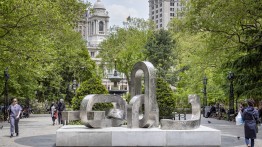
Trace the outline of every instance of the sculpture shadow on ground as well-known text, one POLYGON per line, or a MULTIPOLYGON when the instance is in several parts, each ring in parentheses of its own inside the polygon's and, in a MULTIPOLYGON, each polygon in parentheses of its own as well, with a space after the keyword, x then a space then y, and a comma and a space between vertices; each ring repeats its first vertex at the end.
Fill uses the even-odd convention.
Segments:
POLYGON ((35 147, 55 147, 56 145, 55 146, 56 139, 56 135, 54 134, 49 134, 51 135, 47 135, 31 136, 18 138, 14 140, 14 142, 20 145, 35 147))

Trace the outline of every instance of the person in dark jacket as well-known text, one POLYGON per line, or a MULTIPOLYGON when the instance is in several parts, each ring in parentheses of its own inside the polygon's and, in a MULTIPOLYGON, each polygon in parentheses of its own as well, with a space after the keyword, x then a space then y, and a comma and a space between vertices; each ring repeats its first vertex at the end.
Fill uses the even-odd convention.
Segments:
POLYGON ((254 110, 254 100, 250 99, 247 100, 248 107, 243 110, 242 116, 244 123, 245 140, 247 146, 250 147, 254 147, 254 139, 256 139, 256 135, 257 131, 256 121, 258 118, 258 112, 255 108, 254 110))
POLYGON ((64 102, 63 98, 62 100, 61 98, 60 101, 58 104, 58 124, 64 124, 62 118, 62 110, 63 112, 66 108, 64 102))

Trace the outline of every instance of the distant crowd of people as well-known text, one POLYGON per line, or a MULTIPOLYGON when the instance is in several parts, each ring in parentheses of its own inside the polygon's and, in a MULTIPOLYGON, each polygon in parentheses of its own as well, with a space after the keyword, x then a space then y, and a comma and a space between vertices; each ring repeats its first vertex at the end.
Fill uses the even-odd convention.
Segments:
POLYGON ((223 105, 218 103, 216 103, 216 104, 211 106, 209 111, 207 113, 205 117, 216 117, 220 119, 223 115, 224 113, 225 115, 226 111, 223 105))

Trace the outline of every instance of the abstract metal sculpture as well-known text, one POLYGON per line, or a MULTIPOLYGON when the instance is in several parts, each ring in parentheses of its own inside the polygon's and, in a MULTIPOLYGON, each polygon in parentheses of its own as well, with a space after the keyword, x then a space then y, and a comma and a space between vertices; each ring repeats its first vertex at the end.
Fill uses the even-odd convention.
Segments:
POLYGON ((198 128, 200 125, 201 109, 200 102, 200 98, 196 95, 189 95, 188 98, 189 103, 191 103, 192 107, 192 115, 190 120, 179 120, 163 119, 160 120, 161 124, 161 129, 168 130, 188 130, 198 128))
MULTIPOLYGON (((80 108, 80 117, 81 121, 85 126, 93 128, 113 127, 117 127, 122 125, 124 120, 127 118, 127 128, 142 128, 159 127, 159 110, 156 98, 156 72, 154 66, 150 62, 144 61, 135 64, 131 73, 131 83, 130 87, 131 99, 129 105, 127 105, 125 100, 119 95, 107 95, 99 94, 87 95, 82 101, 80 108), (95 103, 110 103, 112 102, 116 103, 115 108, 110 110, 107 115, 104 111, 92 111, 92 108, 95 103), (139 109, 144 108, 144 113, 141 119, 139 117, 139 109), (144 81, 144 86, 145 90, 143 95, 142 93, 142 78, 144 81)), ((191 120, 181 120, 161 119, 161 129, 168 130, 187 130, 197 128, 200 126, 200 98, 196 95, 189 95, 188 99, 192 106, 192 115, 191 120)))
POLYGON ((144 61, 143 62, 139 62, 135 64, 131 73, 131 86, 130 84, 131 92, 130 90, 131 95, 131 99, 130 103, 127 108, 127 127, 132 128, 141 128, 158 127, 159 125, 159 110, 158 105, 156 99, 156 72, 154 67, 150 62, 144 61), (144 104, 144 114, 142 119, 139 119, 139 111, 140 107, 144 104), (144 82, 145 94, 141 93, 142 88, 141 84, 143 74, 144 76, 144 82))
POLYGON ((126 101, 123 100, 120 95, 107 95, 99 94, 95 94, 93 95, 88 95, 82 100, 80 108, 80 117, 82 124, 83 124, 88 127, 94 128, 113 127, 117 127, 122 125, 123 121, 126 117, 126 101), (105 111, 92 111, 92 108, 95 103, 112 103, 110 102, 115 102, 116 104, 116 108, 112 109, 109 111, 108 116, 106 116, 105 111))

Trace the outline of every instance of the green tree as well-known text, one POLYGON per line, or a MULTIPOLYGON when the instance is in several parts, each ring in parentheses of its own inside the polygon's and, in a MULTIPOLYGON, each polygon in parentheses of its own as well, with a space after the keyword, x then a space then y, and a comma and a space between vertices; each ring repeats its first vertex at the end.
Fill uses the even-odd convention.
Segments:
POLYGON ((175 106, 175 97, 174 93, 170 87, 170 86, 165 80, 161 78, 157 78, 156 96, 159 109, 159 115, 160 117, 171 116, 172 112, 174 112, 175 106))
MULTIPOLYGON (((79 78, 83 80, 87 79, 90 72, 84 73, 80 73, 79 70, 82 66, 91 71, 94 69, 94 65, 89 56, 84 42, 79 33, 75 32, 73 29, 76 23, 85 12, 88 5, 82 3, 77 0, 61 0, 53 1, 45 0, 41 1, 35 0, 30 1, 16 0, 3 0, 0 4, 1 5, 0 14, 0 47, 1 51, 0 64, 0 69, 4 69, 9 66, 10 81, 9 79, 9 95, 14 96, 31 98, 35 98, 35 91, 38 91, 37 97, 41 102, 45 99, 51 99, 64 97, 66 93, 65 90, 68 83, 72 81, 68 76, 79 78)), ((3 89, 3 83, 0 83, 0 89, 3 89)), ((0 79, 4 79, 3 75, 0 73, 0 79)))
POLYGON ((239 0, 234 1, 216 0, 212 1, 203 0, 199 1, 194 1, 190 2, 189 8, 184 22, 185 26, 182 26, 190 31, 196 32, 200 31, 210 33, 210 40, 209 44, 212 45, 211 51, 217 50, 221 52, 221 53, 226 52, 228 56, 228 59, 224 61, 224 67, 229 68, 226 70, 233 70, 236 76, 235 83, 236 87, 236 91, 238 95, 246 96, 261 99, 261 79, 262 76, 261 71, 262 52, 261 51, 261 20, 262 2, 250 0, 243 1, 239 0))
POLYGON ((172 67, 174 68, 174 67, 176 56, 174 52, 175 43, 170 34, 169 31, 162 29, 159 30, 154 32, 154 34, 150 36, 145 46, 146 49, 145 54, 147 59, 157 68, 158 72, 158 76, 165 78, 168 70, 172 67))
POLYGON ((176 91, 177 103, 183 104, 187 105, 187 98, 188 94, 197 94, 201 97, 203 97, 203 78, 205 75, 208 79, 207 88, 207 93, 208 103, 225 102, 226 94, 223 90, 226 81, 226 77, 224 72, 222 68, 221 68, 227 56, 225 53, 217 51, 212 51, 208 43, 210 42, 208 33, 175 32, 173 35, 177 43, 176 42, 177 50, 176 48, 177 55, 176 68, 174 76, 178 77, 176 84, 176 91))
MULTIPOLYGON (((78 110, 80 109, 80 105, 83 99, 86 95, 93 94, 108 94, 108 92, 105 86, 103 84, 102 86, 102 81, 97 77, 93 77, 88 80, 83 82, 80 87, 76 92, 76 96, 72 99, 72 106, 74 110, 78 110)), ((110 105, 102 104, 98 104, 93 107, 93 110, 99 110, 104 109, 112 106, 110 105)))
POLYGON ((152 33, 151 28, 152 30, 152 24, 151 22, 136 18, 131 18, 126 22, 125 23, 125 27, 123 28, 115 28, 115 29, 109 36, 106 40, 102 42, 100 46, 101 48, 100 56, 102 59, 102 65, 106 66, 109 69, 113 67, 115 58, 117 61, 117 70, 120 72, 124 73, 130 85, 130 75, 134 64, 139 61, 143 61, 145 58, 143 52, 145 44, 146 43, 148 38, 152 33))

